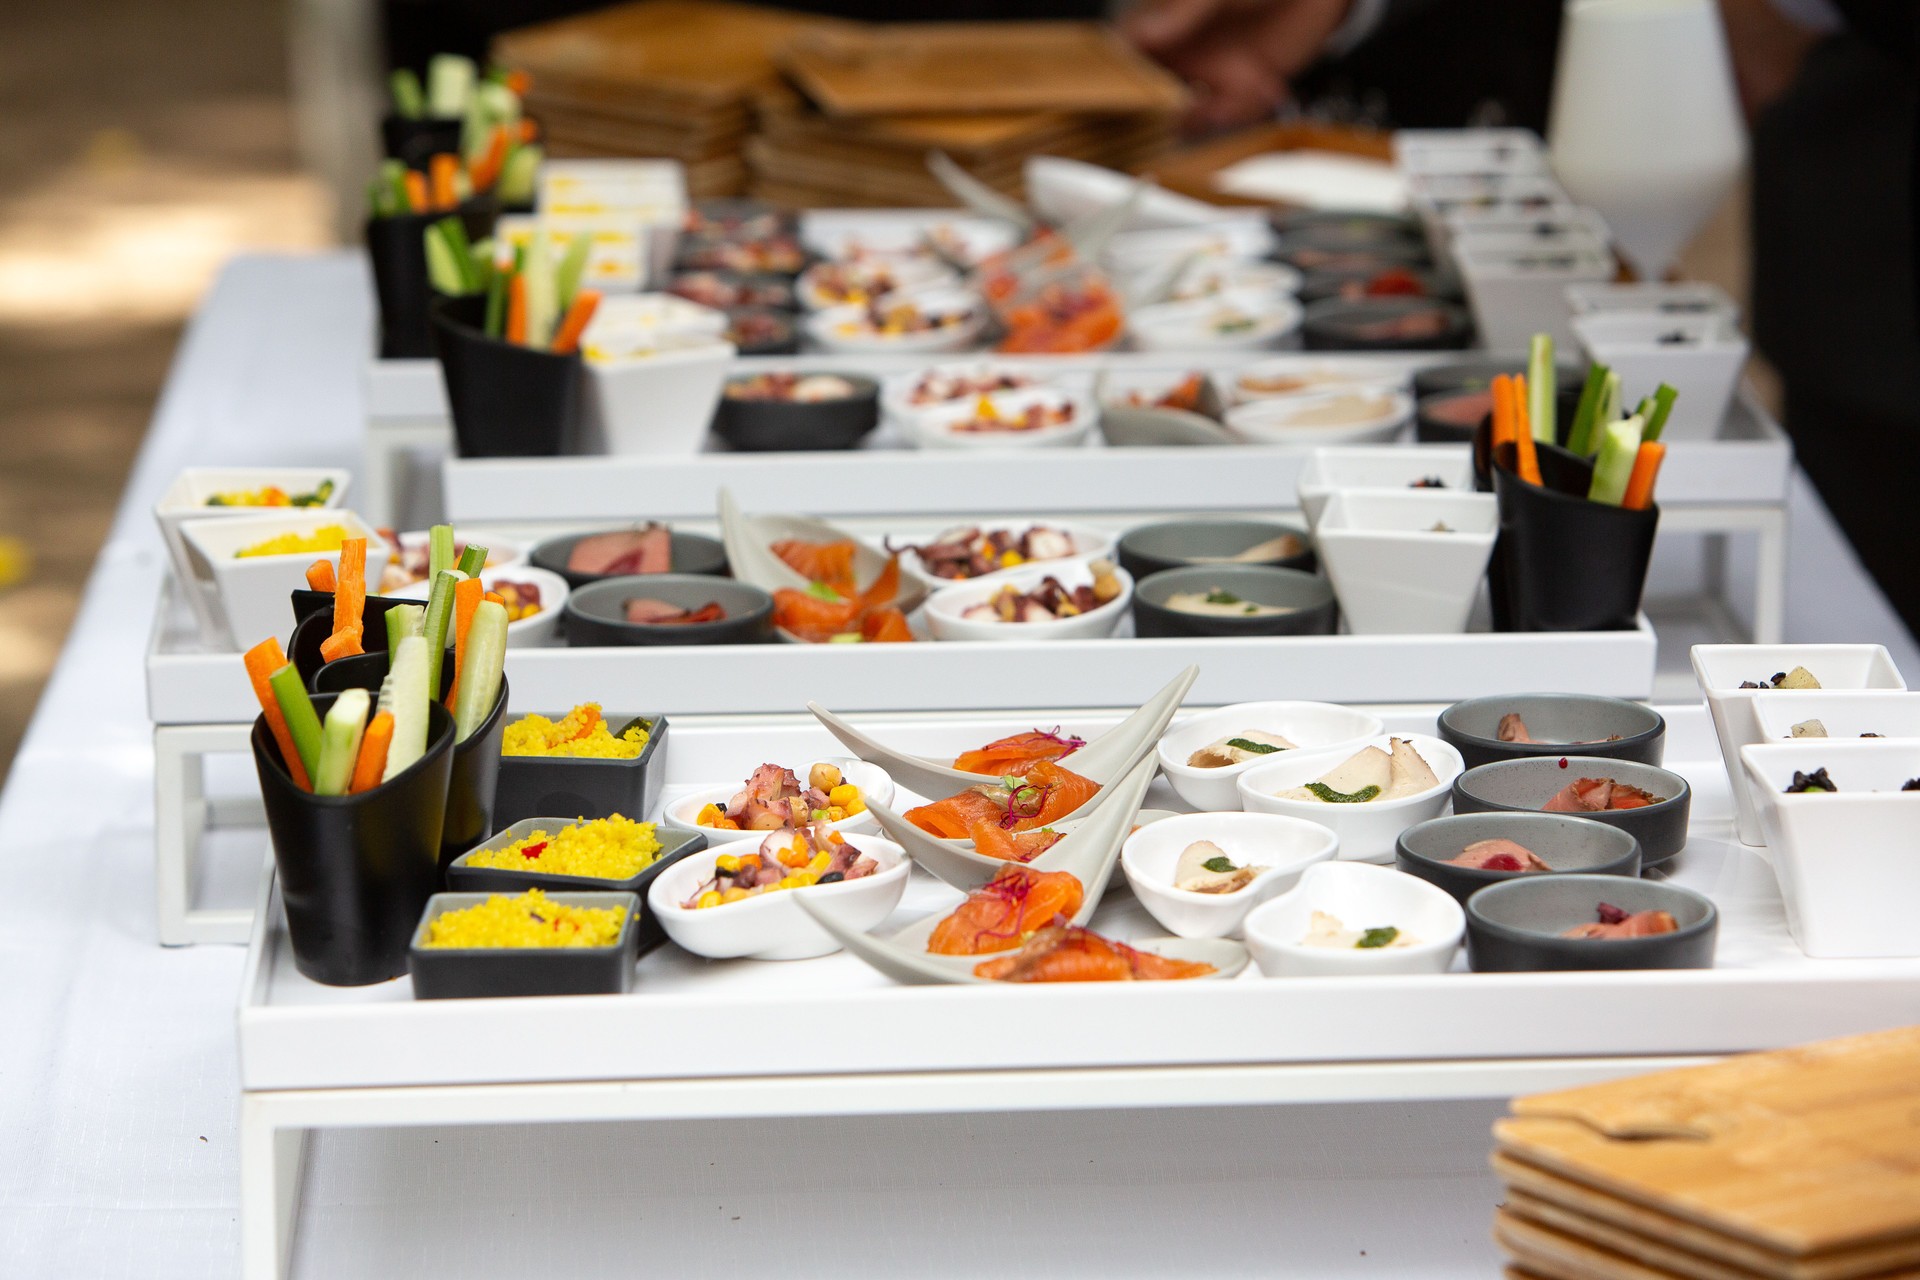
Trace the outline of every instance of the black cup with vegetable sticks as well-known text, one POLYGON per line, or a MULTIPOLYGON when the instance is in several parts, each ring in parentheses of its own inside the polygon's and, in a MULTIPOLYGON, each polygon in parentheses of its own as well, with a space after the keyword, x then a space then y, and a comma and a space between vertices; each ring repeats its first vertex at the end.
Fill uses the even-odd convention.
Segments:
MULTIPOLYGON (((426 170, 433 156, 447 154, 459 156, 479 174, 483 166, 496 178, 501 202, 509 206, 531 205, 542 155, 536 128, 524 118, 522 99, 529 82, 524 73, 494 70, 483 76, 470 58, 442 53, 429 61, 425 86, 411 68, 400 68, 390 75, 391 112, 381 121, 385 155, 411 169, 426 170)), ((495 184, 493 180, 475 182, 482 191, 495 184)))
POLYGON ((467 457, 550 456, 564 452, 572 442, 580 412, 581 340, 601 300, 597 292, 582 286, 591 239, 574 236, 557 262, 543 233, 537 233, 513 266, 493 270, 484 296, 444 299, 433 308, 433 327, 460 455, 467 457))

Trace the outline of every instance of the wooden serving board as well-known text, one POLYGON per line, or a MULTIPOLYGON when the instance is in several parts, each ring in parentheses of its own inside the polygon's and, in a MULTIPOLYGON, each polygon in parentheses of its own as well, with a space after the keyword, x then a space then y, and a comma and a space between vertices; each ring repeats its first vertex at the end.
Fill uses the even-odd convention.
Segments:
POLYGON ((1126 112, 1181 110, 1187 93, 1174 77, 1148 61, 1101 24, 1078 22, 919 23, 915 24, 806 32, 786 43, 780 64, 824 111, 837 116, 1046 111, 1126 112))
POLYGON ((1765 1252, 1800 1258, 1920 1237, 1920 1027, 1902 1029, 1730 1059, 1725 1062, 1515 1100, 1513 1116, 1495 1122, 1498 1149, 1507 1156, 1609 1195, 1742 1240, 1765 1252))

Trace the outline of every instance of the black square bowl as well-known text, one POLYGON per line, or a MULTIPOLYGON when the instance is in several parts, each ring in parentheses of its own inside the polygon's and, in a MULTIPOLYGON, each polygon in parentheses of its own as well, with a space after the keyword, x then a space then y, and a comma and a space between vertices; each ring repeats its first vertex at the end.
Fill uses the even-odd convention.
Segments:
POLYGON ((568 892, 621 892, 634 894, 641 905, 638 950, 644 953, 665 939, 664 930, 644 905, 650 884, 670 865, 708 847, 707 834, 659 825, 655 834, 662 847, 653 862, 632 877, 621 880, 547 873, 531 869, 513 869, 473 866, 472 861, 480 852, 506 847, 543 830, 551 834, 576 823, 577 819, 543 817, 520 820, 454 860, 447 872, 448 887, 454 891, 516 893, 537 887, 551 896, 568 892))
POLYGON ((474 998, 625 993, 632 989, 638 952, 640 902, 633 894, 610 892, 567 892, 548 895, 559 905, 596 908, 625 907, 628 913, 620 935, 611 946, 590 948, 430 948, 424 945, 429 923, 441 914, 481 904, 494 894, 484 893, 439 893, 431 896, 414 934, 407 954, 416 999, 474 998))
MULTIPOLYGON (((642 821, 658 801, 663 784, 668 723, 665 717, 632 713, 615 713, 603 717, 616 732, 636 718, 649 722, 649 739, 639 757, 619 759, 502 755, 493 810, 494 827, 499 830, 529 818, 564 815, 566 820, 604 818, 616 813, 642 821)), ((558 721, 565 713, 539 712, 558 721)))

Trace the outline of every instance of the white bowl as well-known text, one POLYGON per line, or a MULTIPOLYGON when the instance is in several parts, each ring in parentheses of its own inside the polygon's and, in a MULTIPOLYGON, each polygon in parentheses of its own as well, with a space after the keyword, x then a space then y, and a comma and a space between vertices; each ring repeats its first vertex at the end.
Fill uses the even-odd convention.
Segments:
POLYGON ((700 453, 737 352, 732 343, 705 335, 676 344, 633 350, 616 357, 597 358, 591 349, 583 363, 584 377, 582 452, 618 456, 672 455, 687 456, 700 453))
POLYGON ((931 314, 953 314, 960 317, 957 323, 933 330, 887 335, 864 326, 867 307, 848 306, 825 309, 806 318, 803 327, 808 337, 825 350, 850 353, 935 353, 961 351, 973 347, 987 319, 984 304, 977 295, 958 289, 932 289, 903 296, 894 294, 876 304, 884 307, 893 301, 909 301, 931 314))
POLYGON ((1423 479, 1436 478, 1443 482, 1447 493, 1474 493, 1475 479, 1470 449, 1466 446, 1424 445, 1411 448, 1400 446, 1356 446, 1323 446, 1314 449, 1299 473, 1297 492, 1299 506, 1310 528, 1316 526, 1331 493, 1338 489, 1405 490, 1423 479))
MULTIPOLYGON (((488 559, 482 569, 497 569, 517 566, 525 562, 529 544, 520 539, 485 531, 456 528, 456 542, 461 545, 472 543, 488 548, 488 559)), ((429 530, 415 530, 397 533, 389 541, 393 553, 387 570, 392 571, 400 565, 404 551, 416 548, 424 550, 429 546, 431 534, 429 530)), ((407 583, 397 585, 378 594, 401 595, 406 587, 425 580, 424 576, 407 583)))
POLYGON ((225 624, 213 608, 207 592, 213 585, 211 569, 194 555, 180 531, 187 520, 229 518, 289 510, 335 510, 343 508, 352 473, 336 468, 228 468, 190 467, 182 470, 154 505, 154 514, 163 536, 176 578, 194 613, 203 641, 210 644, 227 643, 225 624), (256 490, 272 484, 291 494, 314 492, 325 481, 333 481, 333 491, 318 508, 207 507, 206 500, 215 493, 256 490))
MULTIPOLYGON (((934 589, 956 584, 1000 581, 1006 576, 1031 566, 1061 564, 1073 559, 1111 558, 1117 537, 1109 531, 1084 525, 1036 521, 1009 521, 986 519, 974 523, 985 534, 1003 531, 1021 534, 1038 526, 1066 533, 1074 547, 1070 555, 1046 560, 1033 561, 964 579, 941 578, 927 572, 917 553, 909 550, 899 553, 903 568, 915 574, 934 589)), ((926 538, 891 537, 882 541, 901 546, 910 543, 925 544, 934 534, 926 538)))
POLYGON ((1408 394, 1373 386, 1360 387, 1271 397, 1249 401, 1228 409, 1224 420, 1228 429, 1255 443, 1298 445, 1386 442, 1397 439, 1413 415, 1413 400, 1408 394), (1349 421, 1332 424, 1301 420, 1350 402, 1367 412, 1349 421))
POLYGON ((1869 644, 1777 645, 1710 644, 1692 646, 1691 663, 1713 721, 1734 796, 1739 837, 1744 844, 1758 845, 1763 842, 1758 816, 1746 773, 1737 760, 1740 748, 1766 740, 1756 714, 1757 699, 1777 700, 1790 710, 1798 699, 1836 690, 1906 690, 1906 683, 1885 646, 1869 644), (1737 687, 1745 680, 1765 681, 1796 666, 1806 666, 1823 685, 1820 691, 1744 690, 1737 687))
POLYGON ((1451 895, 1428 882, 1390 868, 1343 862, 1331 862, 1307 868, 1296 887, 1253 910, 1244 921, 1246 945, 1266 977, 1337 976, 1444 973, 1451 968, 1465 931, 1465 911, 1451 895), (1395 927, 1417 940, 1412 946, 1366 950, 1302 946, 1316 909, 1338 917, 1347 928, 1395 927))
POLYGON ((1089 395, 1046 385, 994 393, 918 410, 902 419, 909 438, 925 449, 986 449, 1063 447, 1081 444, 1096 425, 1100 413, 1089 395), (962 432, 954 428, 976 418, 981 398, 986 400, 1001 417, 1014 418, 1038 404, 1054 410, 1066 405, 1072 408, 1071 420, 1058 425, 1018 431, 962 432))
POLYGON ((1354 634, 1458 634, 1465 630, 1498 533, 1498 507, 1494 494, 1406 489, 1336 491, 1330 496, 1315 530, 1315 544, 1326 574, 1334 587, 1348 630, 1354 634), (1434 532, 1436 523, 1445 523, 1450 532, 1434 532))
POLYGON ((1184 718, 1163 735, 1156 749, 1160 767, 1177 794, 1200 810, 1215 812, 1240 810, 1239 775, 1270 760, 1262 758, 1220 768, 1199 768, 1186 763, 1193 752, 1226 735, 1257 730, 1279 735, 1296 744, 1299 751, 1343 750, 1348 756, 1383 732, 1383 722, 1376 716, 1336 704, 1306 701, 1271 701, 1234 704, 1184 718))
POLYGON ((1231 405, 1324 392, 1359 389, 1408 390, 1410 378, 1404 366, 1384 367, 1379 358, 1336 358, 1291 355, 1257 361, 1236 370, 1222 372, 1219 376, 1224 400, 1231 405))
POLYGON ((871 929, 889 916, 902 898, 911 866, 901 846, 869 833, 849 834, 848 843, 876 860, 880 869, 871 876, 838 883, 764 893, 738 902, 700 910, 682 905, 712 876, 716 858, 724 853, 739 854, 758 851, 764 836, 723 844, 670 865, 650 886, 646 903, 673 942, 696 955, 716 959, 740 957, 767 960, 807 959, 840 951, 840 945, 797 905, 796 895, 807 894, 832 901, 835 918, 860 931, 871 929))
POLYGON ((894 292, 912 292, 935 286, 950 288, 959 284, 958 276, 950 268, 928 253, 917 254, 906 251, 870 251, 861 253, 849 260, 816 263, 797 277, 795 295, 809 312, 862 304, 858 301, 833 296, 824 290, 825 279, 834 274, 843 274, 872 296, 894 292), (890 283, 890 287, 875 293, 871 286, 884 282, 890 283))
POLYGON ((1176 935, 1195 939, 1236 936, 1249 912, 1272 897, 1293 887, 1307 867, 1334 857, 1339 842, 1333 831, 1319 824, 1275 815, 1230 812, 1177 815, 1135 830, 1122 845, 1121 864, 1137 897, 1155 919, 1176 935), (1257 865, 1267 867, 1248 885, 1232 894, 1207 894, 1177 888, 1173 882, 1180 856, 1189 845, 1200 840, 1212 841, 1237 865, 1257 865))
MULTIPOLYGON (((567 583, 561 575, 532 565, 518 563, 484 568, 480 576, 484 587, 491 591, 500 580, 535 585, 541 594, 541 609, 532 616, 508 623, 507 643, 510 648, 531 648, 552 646, 570 591, 567 583)), ((392 598, 426 601, 430 594, 430 585, 424 579, 386 594, 392 598)))
POLYGON ((986 360, 940 363, 908 374, 892 375, 883 380, 881 404, 884 415, 896 421, 904 422, 928 410, 954 403, 970 403, 982 393, 970 390, 959 394, 916 402, 911 395, 924 378, 936 375, 951 378, 963 378, 977 382, 1006 375, 1018 380, 1020 385, 1009 390, 1045 385, 1042 379, 1030 370, 1004 363, 986 360))
POLYGON ((1920 775, 1920 742, 1803 740, 1744 746, 1740 752, 1741 764, 1758 802, 1760 820, 1785 905, 1789 928, 1802 951, 1813 957, 1908 957, 1920 955, 1920 928, 1915 927, 1913 903, 1920 898, 1920 858, 1915 857, 1914 834, 1920 827, 1920 792, 1901 792, 1901 784, 1920 775), (1796 770, 1810 772, 1823 766, 1840 791, 1824 794, 1784 794, 1796 770))
POLYGON ((931 634, 939 641, 1015 641, 1100 638, 1110 635, 1128 613, 1134 582, 1124 569, 1113 569, 1122 589, 1116 598, 1084 614, 1049 622, 1022 623, 988 622, 963 619, 961 615, 969 607, 985 601, 1009 585, 1023 592, 1031 591, 1050 575, 1068 589, 1091 583, 1092 573, 1085 560, 1060 560, 1007 570, 991 581, 965 581, 935 591, 925 602, 924 613, 931 634))
POLYGON ((1290 295, 1260 290, 1234 289, 1201 299, 1151 304, 1133 309, 1127 317, 1127 331, 1135 348, 1151 351, 1247 351, 1273 348, 1299 328, 1303 312, 1299 302, 1290 295), (1218 326, 1229 317, 1247 320, 1246 327, 1223 332, 1218 326))
MULTIPOLYGON (((1344 804, 1285 799, 1275 793, 1313 781, 1355 753, 1360 748, 1288 752, 1244 772, 1235 781, 1246 811, 1295 817, 1329 826, 1340 837, 1339 857, 1345 860, 1385 863, 1393 860, 1396 840, 1405 829, 1440 815, 1449 802, 1451 785, 1466 766, 1457 750, 1437 737, 1420 734, 1399 734, 1425 759, 1439 781, 1434 787, 1410 797, 1344 804)), ((1389 750, 1390 736, 1382 735, 1370 744, 1389 750)))
POLYGON ((1753 708, 1762 743, 1794 741, 1809 743, 1857 740, 1868 733, 1876 736, 1866 740, 1920 739, 1920 693, 1876 690, 1834 691, 1798 691, 1790 697, 1761 697, 1754 700, 1753 708), (1792 726, 1808 719, 1819 719, 1828 732, 1828 739, 1792 739, 1792 726))
MULTIPOLYGON (((662 819, 667 825, 706 833, 715 841, 738 838, 755 833, 733 833, 700 826, 695 818, 706 804, 716 804, 723 808, 744 787, 745 777, 735 784, 704 787, 667 804, 662 811, 662 819)), ((840 769, 844 778, 860 789, 862 802, 892 806, 896 788, 890 776, 881 767, 850 757, 824 757, 806 762, 793 770, 804 787, 813 764, 829 763, 840 769)), ((844 833, 863 832, 878 829, 869 807, 861 813, 835 822, 822 824, 826 829, 844 833)))
POLYGON ((366 571, 368 583, 377 584, 392 553, 387 541, 355 513, 332 509, 277 509, 269 514, 184 521, 180 533, 196 555, 207 565, 216 586, 231 643, 243 650, 271 636, 286 641, 294 626, 290 592, 307 587, 306 569, 322 558, 338 567, 339 552, 309 552, 237 558, 235 552, 284 533, 309 534, 328 525, 341 525, 352 536, 367 537, 366 571))

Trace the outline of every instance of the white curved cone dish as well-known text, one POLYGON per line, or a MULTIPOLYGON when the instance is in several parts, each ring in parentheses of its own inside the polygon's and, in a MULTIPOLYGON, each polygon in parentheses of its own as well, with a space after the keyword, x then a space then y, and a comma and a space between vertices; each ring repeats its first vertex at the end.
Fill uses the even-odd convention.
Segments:
MULTIPOLYGON (((808 900, 805 894, 795 894, 795 900, 830 935, 848 951, 884 975, 902 983, 914 985, 947 984, 997 985, 990 980, 973 976, 974 967, 991 956, 943 956, 926 953, 925 941, 941 917, 936 914, 907 927, 893 938, 885 939, 849 928, 834 918, 830 907, 808 900)), ((1167 937, 1127 944, 1168 958, 1213 964, 1217 972, 1197 980, 1226 979, 1238 976, 1248 964, 1248 954, 1243 944, 1225 939, 1186 939, 1167 937)))
MULTIPOLYGON (((1086 898, 1073 923, 1084 923, 1094 911, 1117 865, 1120 849, 1131 830, 1159 763, 1149 752, 1118 782, 1104 786, 1094 800, 1071 816, 1079 819, 1073 830, 1026 865, 1045 871, 1069 871, 1081 881, 1086 898)), ((1008 862, 974 852, 969 842, 944 839, 930 835, 882 804, 869 804, 869 810, 887 837, 905 848, 909 857, 949 885, 968 893, 993 878, 1008 862)))
POLYGON ((1144 178, 1135 178, 1123 198, 1106 207, 1089 213, 1063 227, 1062 234, 1072 245, 1081 259, 1088 262, 1097 260, 1109 241, 1131 218, 1148 186, 1158 187, 1144 178))
POLYGON ((1032 231, 1035 222, 1029 211, 1017 201, 1001 193, 973 176, 943 152, 933 149, 926 156, 927 167, 934 178, 965 206, 979 214, 1012 222, 1025 234, 1032 231))
MULTIPOLYGON (((733 577, 770 592, 784 587, 803 591, 810 583, 770 550, 773 543, 787 539, 821 542, 847 540, 855 543, 855 582, 863 589, 872 584, 886 566, 889 557, 835 526, 809 517, 790 515, 745 516, 727 489, 720 490, 719 511, 722 538, 733 577)), ((928 593, 928 587, 918 575, 902 569, 898 594, 892 604, 906 614, 918 606, 928 593)))
MULTIPOLYGON (((1063 766, 1104 786, 1121 776, 1158 742, 1197 676, 1198 666, 1190 666, 1123 721, 1065 758, 1063 766)), ((874 740, 832 712, 811 701, 806 707, 854 756, 883 768, 898 785, 930 799, 944 798, 972 786, 999 781, 998 777, 961 771, 929 758, 895 751, 874 740)))
POLYGON ((1225 428, 1201 415, 1181 410, 1107 404, 1102 408, 1099 429, 1109 444, 1124 447, 1150 447, 1236 444, 1239 440, 1225 428))

